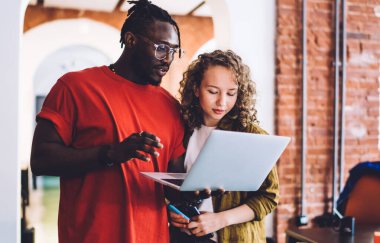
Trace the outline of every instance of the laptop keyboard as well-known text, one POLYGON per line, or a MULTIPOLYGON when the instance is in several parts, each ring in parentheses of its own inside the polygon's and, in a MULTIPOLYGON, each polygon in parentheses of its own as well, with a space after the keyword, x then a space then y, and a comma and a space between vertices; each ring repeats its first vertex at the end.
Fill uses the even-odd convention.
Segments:
POLYGON ((181 186, 183 183, 184 179, 161 179, 168 182, 169 182, 178 186, 181 186))

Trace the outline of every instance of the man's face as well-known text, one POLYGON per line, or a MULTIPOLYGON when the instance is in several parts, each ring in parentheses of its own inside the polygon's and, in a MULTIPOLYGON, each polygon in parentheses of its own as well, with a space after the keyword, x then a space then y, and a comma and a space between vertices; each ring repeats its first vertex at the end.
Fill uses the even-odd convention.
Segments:
POLYGON ((155 55, 156 48, 153 43, 158 44, 165 44, 172 48, 177 48, 179 44, 178 36, 174 26, 169 23, 160 21, 154 21, 151 25, 146 28, 147 29, 146 33, 136 34, 135 35, 137 43, 136 48, 134 52, 134 59, 132 64, 135 72, 137 76, 141 78, 143 83, 146 83, 158 86, 161 82, 163 77, 167 72, 173 60, 173 56, 167 53, 166 57, 161 60, 158 60, 155 55))

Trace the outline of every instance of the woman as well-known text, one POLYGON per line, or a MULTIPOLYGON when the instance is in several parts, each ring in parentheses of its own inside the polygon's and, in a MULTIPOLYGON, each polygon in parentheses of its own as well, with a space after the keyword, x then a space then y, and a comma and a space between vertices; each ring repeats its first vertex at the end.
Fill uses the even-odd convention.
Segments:
MULTIPOLYGON (((267 134, 264 130, 259 127, 256 117, 255 100, 256 89, 255 84, 251 79, 248 66, 242 63, 241 58, 232 51, 226 51, 216 50, 216 51, 199 55, 184 74, 183 79, 180 84, 181 113, 187 129, 187 133, 184 143, 187 148, 184 167, 188 172, 208 136, 213 129, 218 129, 260 134, 267 134)), ((265 227, 263 219, 266 215, 273 211, 278 202, 279 194, 277 173, 275 166, 269 174, 258 191, 252 192, 231 192, 215 197, 204 200, 200 208, 201 214, 193 217, 188 221, 178 214, 170 211, 170 220, 175 232, 172 236, 172 242, 202 242, 209 233, 216 232, 212 240, 219 242, 265 242, 265 227)))

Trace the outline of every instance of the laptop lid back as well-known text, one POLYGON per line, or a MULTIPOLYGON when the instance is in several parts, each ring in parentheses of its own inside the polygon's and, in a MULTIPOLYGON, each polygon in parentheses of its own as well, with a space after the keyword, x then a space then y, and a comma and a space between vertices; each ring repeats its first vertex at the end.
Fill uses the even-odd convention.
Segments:
POLYGON ((187 191, 202 190, 207 187, 216 190, 223 187, 226 191, 257 191, 290 141, 289 137, 266 135, 227 131, 215 130, 209 136, 187 176, 180 189, 182 191, 187 191))

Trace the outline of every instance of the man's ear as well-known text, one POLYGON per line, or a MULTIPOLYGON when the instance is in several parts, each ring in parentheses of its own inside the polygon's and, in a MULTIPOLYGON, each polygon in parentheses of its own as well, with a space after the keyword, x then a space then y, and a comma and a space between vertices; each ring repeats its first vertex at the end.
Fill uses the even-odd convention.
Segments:
POLYGON ((129 48, 133 47, 136 43, 136 38, 134 34, 130 32, 126 32, 124 35, 125 46, 128 48, 129 48))

